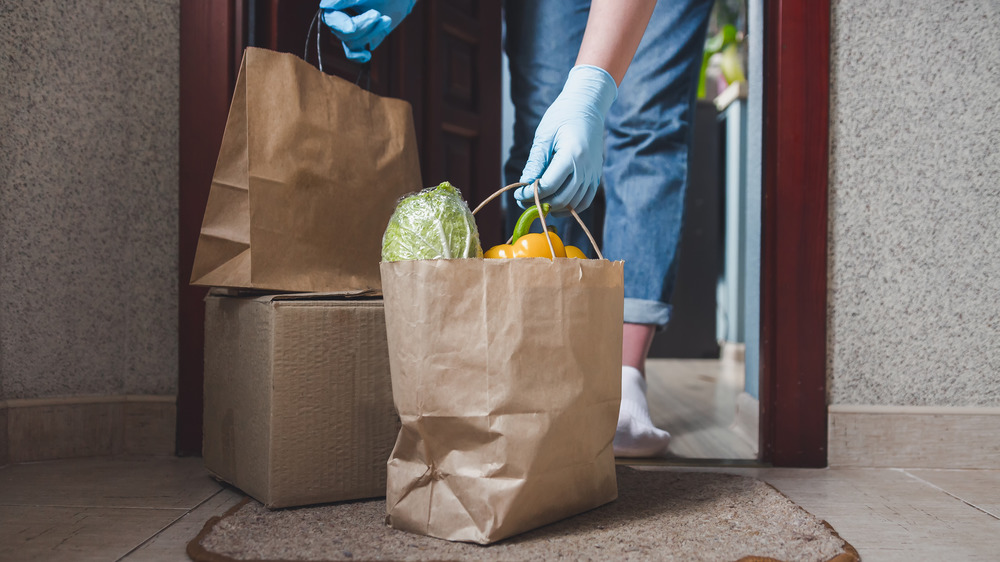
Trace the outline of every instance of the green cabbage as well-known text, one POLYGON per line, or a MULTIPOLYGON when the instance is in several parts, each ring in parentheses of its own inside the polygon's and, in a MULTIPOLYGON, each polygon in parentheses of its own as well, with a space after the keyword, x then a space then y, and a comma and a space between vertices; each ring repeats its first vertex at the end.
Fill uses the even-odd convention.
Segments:
POLYGON ((475 219, 460 192, 447 181, 439 185, 403 198, 397 205, 384 234, 382 246, 382 260, 390 262, 404 260, 452 258, 472 258, 483 257, 475 219))

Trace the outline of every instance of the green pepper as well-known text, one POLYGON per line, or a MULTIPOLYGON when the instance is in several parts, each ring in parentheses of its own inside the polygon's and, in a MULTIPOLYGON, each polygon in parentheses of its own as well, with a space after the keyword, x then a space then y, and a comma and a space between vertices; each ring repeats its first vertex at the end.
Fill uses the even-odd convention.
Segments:
POLYGON ((540 217, 547 217, 551 207, 549 203, 541 203, 541 210, 537 205, 533 205, 524 210, 517 221, 513 230, 512 243, 517 241, 521 237, 528 233, 533 222, 540 217))

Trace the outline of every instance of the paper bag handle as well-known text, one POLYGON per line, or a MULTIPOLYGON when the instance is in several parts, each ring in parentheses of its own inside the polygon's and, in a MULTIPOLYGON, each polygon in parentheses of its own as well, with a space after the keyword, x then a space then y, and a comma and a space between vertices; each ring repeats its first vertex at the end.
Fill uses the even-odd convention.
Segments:
MULTIPOLYGON (((306 36, 305 44, 303 52, 303 59, 308 62, 309 42, 312 36, 314 27, 316 34, 316 56, 318 69, 323 73, 323 67, 321 47, 321 30, 324 24, 319 20, 323 9, 318 9, 311 21, 306 36)), ((361 76, 367 76, 367 83, 364 89, 370 91, 371 89, 371 81, 370 62, 361 65, 357 79, 355 81, 355 85, 360 86, 361 76)))
MULTIPOLYGON (((508 190, 533 184, 517 182, 504 187, 498 190, 488 197, 473 210, 471 214, 475 215, 487 204, 508 190)), ((589 230, 577 213, 572 207, 568 207, 571 214, 583 230, 595 251, 600 259, 605 259, 594 238, 589 230)), ((537 184, 533 190, 535 203, 540 209, 541 205, 538 194, 537 184)), ((543 231, 548 232, 544 214, 539 212, 539 218, 542 224, 543 231)), ((555 258, 554 250, 550 238, 546 236, 551 254, 555 258)), ((539 183, 536 179, 534 184, 539 183)))
POLYGON ((314 27, 316 31, 316 52, 318 69, 322 72, 323 68, 321 50, 320 33, 322 25, 320 21, 320 16, 323 9, 318 9, 311 21, 306 36, 305 44, 303 52, 303 59, 308 61, 309 45, 309 41, 312 36, 314 27))

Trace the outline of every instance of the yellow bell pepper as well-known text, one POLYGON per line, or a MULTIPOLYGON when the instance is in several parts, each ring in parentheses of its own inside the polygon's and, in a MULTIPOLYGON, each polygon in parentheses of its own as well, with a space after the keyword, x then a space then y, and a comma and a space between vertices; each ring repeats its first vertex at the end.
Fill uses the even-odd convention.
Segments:
POLYGON ((547 233, 552 245, 551 251, 543 233, 529 233, 522 236, 513 242, 514 253, 514 257, 536 257, 551 258, 554 252, 555 256, 559 258, 566 257, 566 252, 563 244, 561 240, 555 232, 551 231, 547 233))
POLYGON ((551 259, 554 253, 555 257, 565 257, 565 251, 562 241, 553 230, 546 233, 529 233, 532 222, 541 216, 547 216, 550 206, 547 202, 540 207, 532 206, 525 210, 519 218, 515 226, 511 243, 514 247, 514 257, 542 257, 551 259), (552 249, 549 248, 549 244, 546 240, 546 234, 552 244, 552 249))
POLYGON ((549 203, 543 203, 540 210, 537 206, 531 206, 522 213, 515 226, 511 244, 503 244, 492 247, 484 254, 484 258, 504 258, 535 257, 552 258, 553 252, 558 259, 568 257, 586 259, 586 255, 578 248, 574 246, 565 246, 555 231, 555 227, 549 227, 549 232, 545 233, 529 233, 532 222, 540 216, 546 216, 550 208, 549 203), (551 250, 545 236, 547 235, 552 245, 551 250))
POLYGON ((514 258, 514 247, 510 244, 501 244, 493 247, 484 253, 483 257, 492 259, 503 258, 514 258))

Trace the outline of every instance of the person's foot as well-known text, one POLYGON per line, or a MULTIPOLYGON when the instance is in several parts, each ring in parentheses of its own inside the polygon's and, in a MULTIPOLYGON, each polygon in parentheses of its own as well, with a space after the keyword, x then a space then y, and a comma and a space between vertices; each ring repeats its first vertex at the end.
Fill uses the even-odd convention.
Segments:
POLYGON ((622 366, 622 397, 616 433, 613 442, 613 449, 616 457, 650 457, 667 455, 671 434, 654 426, 650 418, 646 396, 646 382, 639 370, 632 367, 622 366))

